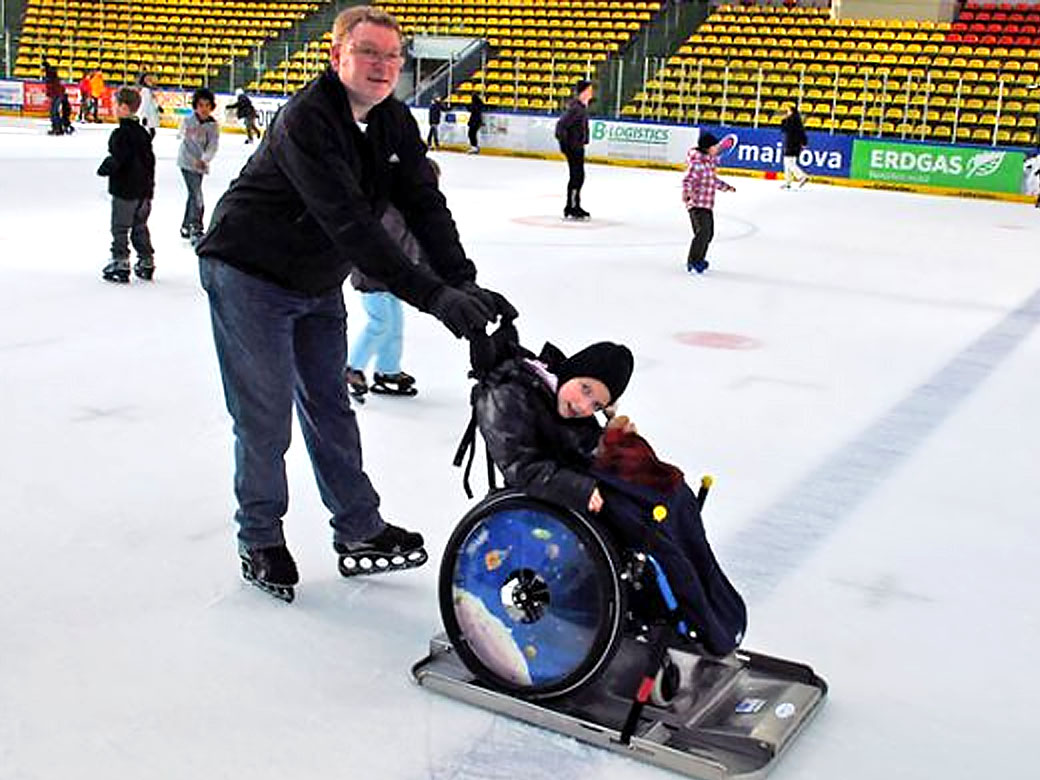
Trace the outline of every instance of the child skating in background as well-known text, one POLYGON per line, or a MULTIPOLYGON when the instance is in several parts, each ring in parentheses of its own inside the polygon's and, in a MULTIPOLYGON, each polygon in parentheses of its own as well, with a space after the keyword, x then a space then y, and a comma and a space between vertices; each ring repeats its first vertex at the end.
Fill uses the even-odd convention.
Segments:
MULTIPOLYGON (((348 352, 348 366, 345 377, 350 395, 361 404, 368 392, 387 395, 416 396, 415 378, 401 370, 401 358, 403 350, 403 309, 401 301, 384 287, 355 268, 350 275, 351 285, 361 293, 362 304, 368 317, 367 322, 348 352), (372 384, 368 384, 365 371, 373 358, 375 362, 372 384)), ((401 213, 392 206, 388 206, 382 220, 383 227, 409 258, 417 264, 425 263, 425 255, 417 239, 410 232, 401 213)), ((427 160, 436 177, 440 178, 440 167, 432 160, 427 160)))
POLYGON ((709 132, 701 132, 696 147, 689 149, 687 156, 687 170, 682 181, 682 197, 688 212, 694 235, 689 250, 686 267, 688 272, 702 273, 710 266, 705 256, 714 234, 714 221, 713 210, 716 190, 736 191, 734 187, 720 179, 717 174, 717 163, 721 148, 718 138, 709 132))
POLYGON ((140 94, 132 87, 122 87, 114 94, 116 115, 120 125, 111 133, 108 144, 109 153, 97 171, 98 175, 109 177, 109 191, 112 196, 111 225, 112 238, 111 259, 101 273, 106 281, 125 283, 129 281, 130 270, 129 259, 131 242, 139 258, 133 270, 139 278, 150 281, 154 272, 154 253, 147 224, 153 195, 155 160, 150 136, 134 116, 140 105, 140 94))
POLYGON ((215 108, 215 96, 209 89, 199 88, 194 91, 192 99, 193 111, 182 120, 178 133, 181 142, 178 153, 177 163, 182 173, 188 192, 184 216, 180 230, 180 237, 195 241, 203 234, 204 205, 202 187, 203 176, 209 172, 209 164, 217 152, 219 144, 219 126, 212 115, 215 108))

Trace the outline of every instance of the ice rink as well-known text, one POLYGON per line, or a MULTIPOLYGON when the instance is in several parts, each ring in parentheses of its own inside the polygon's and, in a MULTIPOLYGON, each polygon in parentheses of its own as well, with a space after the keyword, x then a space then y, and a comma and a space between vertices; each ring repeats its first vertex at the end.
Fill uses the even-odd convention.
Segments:
MULTIPOLYGON (((1040 681, 1030 654, 1040 643, 1040 331, 1040 212, 1030 206, 819 186, 783 193, 776 182, 729 176, 738 192, 718 194, 710 272, 690 278, 683 268, 690 232, 676 173, 590 165, 583 198, 591 223, 562 222, 565 163, 439 153, 445 192, 482 283, 505 292, 521 312, 521 336, 535 350, 548 338, 568 352, 602 338, 626 342, 636 355, 636 373, 621 405, 665 459, 717 479, 704 516, 709 539, 750 609, 746 648, 810 663, 831 685, 829 702, 775 769, 775 780, 1029 779, 1040 681)), ((160 133, 152 229, 157 268, 155 282, 117 286, 100 280, 109 245, 107 182, 95 175, 111 126, 88 127, 65 139, 45 136, 46 121, 0 121, 0 780, 290 778, 610 780, 675 776, 438 696, 411 683, 408 672, 440 625, 435 584, 443 544, 468 504, 450 460, 469 416, 466 349, 429 316, 408 311, 404 367, 419 379, 416 399, 371 398, 358 412, 367 464, 389 520, 424 532, 432 561, 417 571, 345 582, 338 576, 327 521, 299 435, 288 455, 292 504, 285 528, 302 575, 295 603, 286 606, 242 582, 234 543, 231 438, 195 255, 177 234, 185 198, 173 130, 160 133)), ((208 212, 253 148, 226 134, 205 187, 208 212)), ((365 316, 350 291, 351 324, 365 316)))

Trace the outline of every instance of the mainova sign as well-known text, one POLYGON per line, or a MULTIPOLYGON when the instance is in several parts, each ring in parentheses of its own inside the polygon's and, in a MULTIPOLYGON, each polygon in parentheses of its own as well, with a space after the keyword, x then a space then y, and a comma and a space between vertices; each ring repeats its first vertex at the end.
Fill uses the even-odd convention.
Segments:
POLYGON ((852 178, 856 179, 914 186, 932 186, 972 191, 1020 193, 1025 155, 1021 152, 997 149, 910 144, 856 140, 853 147, 852 178))

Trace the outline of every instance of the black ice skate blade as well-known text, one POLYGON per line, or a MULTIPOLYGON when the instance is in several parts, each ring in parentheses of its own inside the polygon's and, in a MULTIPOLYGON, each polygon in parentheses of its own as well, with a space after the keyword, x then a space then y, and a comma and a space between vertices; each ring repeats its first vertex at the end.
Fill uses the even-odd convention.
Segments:
POLYGON ((129 283, 129 270, 125 274, 121 273, 103 273, 103 280, 114 283, 123 284, 129 283))
POLYGON ((272 596, 287 603, 292 603, 295 596, 294 586, 278 585, 265 582, 256 578, 249 563, 242 560, 242 576, 249 583, 272 596))
POLYGON ((409 386, 398 389, 383 387, 376 385, 372 385, 369 390, 374 394, 390 396, 411 397, 417 395, 418 391, 415 387, 409 386))
POLYGON ((428 559, 428 555, 424 547, 405 554, 399 554, 387 555, 379 553, 363 553, 352 555, 339 555, 338 568, 341 575, 346 578, 357 576, 381 574, 417 568, 426 563, 428 559))
POLYGON ((153 278, 154 270, 140 270, 142 271, 134 270, 135 276, 144 281, 151 281, 153 278))

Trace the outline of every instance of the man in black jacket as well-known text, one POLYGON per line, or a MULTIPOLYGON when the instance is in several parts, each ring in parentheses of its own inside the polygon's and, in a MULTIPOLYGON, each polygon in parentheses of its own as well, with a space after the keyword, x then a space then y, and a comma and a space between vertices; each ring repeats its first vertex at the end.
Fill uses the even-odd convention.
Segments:
POLYGON ((585 148, 589 141, 588 106, 594 94, 594 87, 590 81, 582 79, 575 84, 575 96, 571 101, 567 109, 557 122, 555 133, 561 151, 567 159, 569 174, 567 189, 567 201, 564 211, 564 217, 570 219, 588 219, 591 215, 581 207, 581 189, 585 180, 584 164, 585 148))
POLYGON ((154 272, 154 253, 147 224, 150 212, 154 188, 155 159, 150 136, 134 115, 140 106, 141 98, 137 90, 123 86, 114 94, 115 110, 120 125, 111 133, 108 144, 109 153, 97 171, 98 175, 109 178, 108 192, 112 195, 111 228, 112 237, 111 260, 101 273, 106 281, 128 283, 130 274, 128 237, 139 257, 133 271, 139 278, 150 281, 154 272))
POLYGON ((428 120, 429 128, 427 140, 427 144, 430 149, 439 149, 439 126, 441 122, 443 107, 443 103, 440 95, 434 95, 428 108, 428 120))
POLYGON ((439 318, 458 337, 475 338, 497 314, 516 314, 503 297, 475 285, 475 267, 466 256, 409 109, 392 97, 402 63, 400 27, 391 15, 363 5, 341 12, 334 24, 329 69, 297 93, 276 116, 260 145, 216 207, 208 233, 198 243, 201 281, 209 296, 213 328, 228 409, 234 419, 238 538, 245 576, 281 596, 297 582, 296 566, 284 544, 281 520, 288 502, 284 455, 289 445, 294 402, 323 501, 330 510, 341 574, 366 573, 420 565, 426 559, 422 536, 383 522, 378 497, 362 468, 358 428, 344 386, 346 333, 342 286, 353 265, 410 304, 439 318), (428 255, 429 267, 413 265, 379 222, 388 202, 395 206, 428 255))
POLYGON ((799 187, 804 187, 809 177, 801 168, 798 163, 799 156, 808 143, 808 137, 799 112, 794 104, 785 106, 785 114, 780 126, 783 139, 783 163, 785 182, 781 187, 789 190, 796 180, 799 187))

